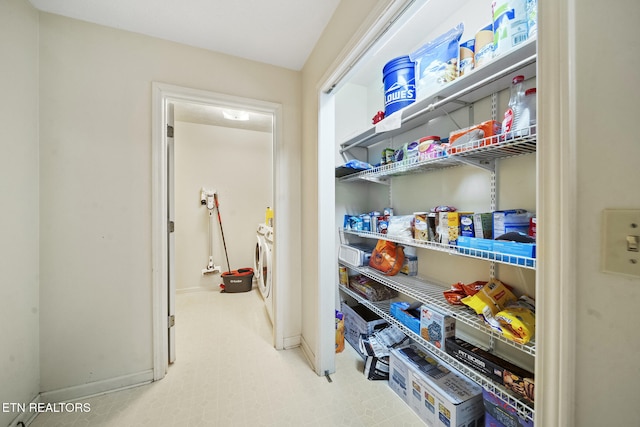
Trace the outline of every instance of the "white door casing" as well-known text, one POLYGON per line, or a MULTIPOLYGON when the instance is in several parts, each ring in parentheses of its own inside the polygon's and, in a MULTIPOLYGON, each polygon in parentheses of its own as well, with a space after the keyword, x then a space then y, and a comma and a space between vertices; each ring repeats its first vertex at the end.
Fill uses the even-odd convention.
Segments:
MULTIPOLYGON (((169 293, 169 240, 167 231, 168 223, 168 172, 169 154, 165 122, 167 106, 176 102, 223 106, 238 109, 247 109, 273 115, 273 165, 274 211, 279 213, 279 217, 285 224, 294 210, 288 203, 289 198, 277 196, 288 194, 291 179, 286 179, 286 173, 282 173, 287 164, 282 145, 282 108, 280 104, 171 85, 163 83, 152 82, 152 234, 151 238, 152 252, 153 354, 154 381, 162 379, 167 372, 169 357, 169 334, 167 330, 167 316, 170 300, 175 299, 175 292, 169 293)), ((279 349, 285 348, 285 309, 290 295, 291 275, 286 273, 286 256, 277 256, 281 251, 284 255, 290 252, 289 245, 297 246, 293 239, 299 237, 299 230, 293 230, 286 227, 274 227, 275 240, 279 242, 273 253, 274 263, 274 281, 278 277, 279 288, 274 290, 274 348, 279 349)))
POLYGON ((167 298, 168 304, 167 320, 168 328, 168 363, 173 363, 176 358, 176 346, 175 339, 176 335, 175 326, 175 294, 176 290, 175 275, 175 263, 171 260, 175 260, 175 236, 174 232, 175 220, 175 184, 174 180, 175 176, 174 159, 174 105, 167 102, 165 122, 167 150, 167 201, 168 225, 167 229, 168 249, 167 256, 169 261, 167 266, 168 290, 167 298))

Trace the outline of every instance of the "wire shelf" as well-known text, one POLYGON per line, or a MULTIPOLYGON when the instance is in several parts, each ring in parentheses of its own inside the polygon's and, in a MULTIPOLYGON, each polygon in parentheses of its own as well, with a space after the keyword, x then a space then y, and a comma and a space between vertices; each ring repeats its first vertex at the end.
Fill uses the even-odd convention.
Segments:
POLYGON ((443 252, 453 255, 463 256, 491 262, 496 262, 517 267, 536 270, 536 259, 532 258, 502 253, 452 245, 429 241, 424 241, 406 238, 400 238, 375 232, 364 231, 344 229, 340 229, 340 233, 352 234, 363 238, 389 241, 404 245, 436 251, 443 252))
MULTIPOLYGON (((398 327, 409 337, 414 341, 436 357, 463 375, 467 377, 480 386, 498 396, 510 406, 515 409, 520 417, 533 421, 535 413, 534 408, 526 402, 521 399, 502 385, 490 380, 473 369, 459 361, 431 343, 425 340, 418 334, 408 328, 390 314, 390 300, 375 302, 369 301, 343 285, 339 285, 339 289, 352 297, 361 304, 365 306, 382 318, 398 327)), ((349 268, 355 268, 346 264, 349 268)))
POLYGON ((391 177, 428 172, 467 164, 488 165, 483 167, 492 169, 494 167, 488 163, 493 160, 519 156, 536 152, 537 144, 536 125, 518 131, 516 135, 503 135, 493 136, 450 147, 436 155, 439 157, 424 159, 415 158, 384 165, 338 178, 339 182, 350 182, 363 180, 377 182, 384 181, 391 177))

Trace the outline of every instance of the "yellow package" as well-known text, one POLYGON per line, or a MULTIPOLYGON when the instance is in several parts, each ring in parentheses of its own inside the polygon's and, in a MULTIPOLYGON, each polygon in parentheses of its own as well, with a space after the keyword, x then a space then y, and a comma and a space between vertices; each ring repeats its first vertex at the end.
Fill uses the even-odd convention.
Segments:
POLYGON ((522 296, 517 302, 509 306, 500 312, 496 314, 495 318, 499 322, 503 335, 507 338, 521 344, 525 344, 531 340, 535 333, 535 304, 534 300, 526 296, 522 296))
POLYGON ((487 323, 492 327, 498 330, 502 330, 499 323, 494 316, 510 304, 518 300, 513 293, 501 282, 497 279, 493 278, 474 295, 463 298, 460 301, 474 310, 477 314, 482 315, 487 323))
POLYGON ((344 315, 342 312, 336 310, 335 320, 336 324, 336 334, 335 353, 339 353, 343 351, 345 346, 345 336, 344 315))

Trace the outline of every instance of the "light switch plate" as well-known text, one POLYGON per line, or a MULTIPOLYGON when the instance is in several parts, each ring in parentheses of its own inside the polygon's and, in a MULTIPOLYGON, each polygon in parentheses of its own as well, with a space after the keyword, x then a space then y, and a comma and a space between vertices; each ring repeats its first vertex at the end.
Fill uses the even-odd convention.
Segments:
POLYGON ((633 277, 640 278, 640 252, 634 250, 633 242, 640 240, 640 209, 636 210, 628 209, 604 209, 603 214, 602 237, 602 268, 603 272, 620 274, 633 277))

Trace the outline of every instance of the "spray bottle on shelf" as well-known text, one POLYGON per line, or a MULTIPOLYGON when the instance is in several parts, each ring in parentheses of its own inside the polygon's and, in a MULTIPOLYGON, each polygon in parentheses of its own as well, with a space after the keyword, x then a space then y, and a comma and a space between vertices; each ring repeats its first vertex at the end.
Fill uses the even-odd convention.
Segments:
POLYGON ((508 138, 513 136, 511 132, 519 128, 521 124, 520 122, 521 110, 523 106, 524 94, 523 86, 524 76, 518 75, 513 78, 511 87, 510 98, 506 112, 505 110, 504 119, 502 125, 502 131, 506 136, 508 138))
POLYGON ((273 210, 269 207, 267 207, 266 212, 265 220, 265 224, 268 226, 273 227, 273 221, 274 215, 273 210))

